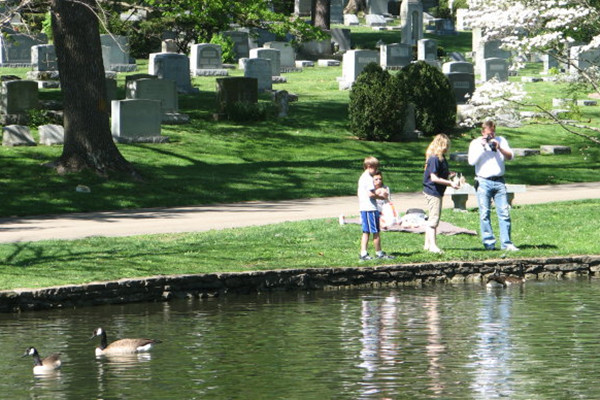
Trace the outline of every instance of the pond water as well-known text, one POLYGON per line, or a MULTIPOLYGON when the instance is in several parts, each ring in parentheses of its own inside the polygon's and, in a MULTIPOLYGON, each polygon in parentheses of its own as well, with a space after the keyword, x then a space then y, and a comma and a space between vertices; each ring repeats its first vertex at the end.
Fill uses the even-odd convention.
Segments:
POLYGON ((600 387, 597 382, 600 371, 600 281, 528 282, 524 285, 492 290, 476 285, 386 289, 328 291, 231 296, 214 299, 96 307, 68 310, 0 315, 0 376, 1 398, 10 399, 439 399, 547 399, 600 398, 600 387), (163 340, 151 353, 118 358, 94 357, 97 340, 88 339, 97 326, 105 327, 109 341, 126 337, 149 337, 163 340), (21 358, 27 346, 35 346, 43 356, 60 350, 64 364, 59 373, 39 377, 33 375, 31 357, 21 358))

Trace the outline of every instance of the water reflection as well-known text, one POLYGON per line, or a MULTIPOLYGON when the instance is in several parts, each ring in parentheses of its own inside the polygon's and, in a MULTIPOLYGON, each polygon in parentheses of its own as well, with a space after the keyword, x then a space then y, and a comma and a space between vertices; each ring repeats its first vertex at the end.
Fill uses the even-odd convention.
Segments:
POLYGON ((527 290, 503 289, 488 291, 476 285, 329 292, 273 293, 250 296, 229 296, 218 299, 194 300, 9 315, 0 315, 0 352, 10 355, 0 367, 1 397, 9 399, 184 399, 199 398, 222 399, 366 399, 486 399, 502 397, 514 399, 549 398, 600 398, 595 378, 600 372, 600 364, 596 355, 600 351, 599 280, 582 284, 577 282, 527 282, 527 290), (163 342, 151 352, 118 357, 96 357, 88 334, 98 326, 105 326, 114 338, 148 336, 160 338, 163 342), (43 355, 59 350, 64 356, 63 368, 54 376, 33 377, 31 360, 20 359, 23 348, 36 344, 43 355))
POLYGON ((503 397, 510 398, 514 391, 512 384, 510 362, 512 351, 511 347, 510 324, 512 296, 506 295, 506 290, 500 287, 488 290, 482 299, 479 314, 479 323, 476 330, 476 346, 471 357, 473 360, 470 366, 474 369, 474 379, 471 385, 475 398, 485 399, 503 397))

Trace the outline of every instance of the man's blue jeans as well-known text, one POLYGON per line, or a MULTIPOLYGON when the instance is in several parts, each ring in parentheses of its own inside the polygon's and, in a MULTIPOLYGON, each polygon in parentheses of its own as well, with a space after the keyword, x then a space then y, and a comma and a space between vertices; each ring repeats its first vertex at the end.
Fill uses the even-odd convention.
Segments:
POLYGON ((511 239, 511 227, 510 210, 505 183, 502 181, 494 181, 486 179, 478 179, 479 185, 477 192, 477 197, 479 209, 481 234, 483 244, 486 249, 490 249, 494 248, 496 243, 490 219, 491 209, 491 200, 493 198, 499 223, 501 247, 504 248, 508 245, 512 244, 511 239))

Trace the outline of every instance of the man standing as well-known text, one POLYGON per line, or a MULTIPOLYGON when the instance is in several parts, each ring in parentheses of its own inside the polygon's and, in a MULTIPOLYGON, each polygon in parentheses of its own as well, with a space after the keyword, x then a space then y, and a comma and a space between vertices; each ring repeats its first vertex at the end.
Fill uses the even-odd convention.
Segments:
POLYGON ((492 228, 490 218, 491 200, 493 197, 499 222, 501 247, 504 251, 516 251, 520 250, 511 242, 511 226, 510 209, 504 177, 505 169, 505 160, 510 160, 515 156, 505 137, 495 136, 495 123, 489 120, 483 123, 481 131, 483 137, 472 140, 469 147, 468 158, 469 165, 475 165, 475 181, 480 218, 480 226, 483 245, 486 250, 495 250, 496 240, 492 228))

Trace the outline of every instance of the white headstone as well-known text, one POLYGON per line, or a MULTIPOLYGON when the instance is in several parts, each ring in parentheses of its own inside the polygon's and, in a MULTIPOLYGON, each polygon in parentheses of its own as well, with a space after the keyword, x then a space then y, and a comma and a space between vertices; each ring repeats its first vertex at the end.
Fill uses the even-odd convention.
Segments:
POLYGON ((402 37, 401 43, 416 45, 418 41, 423 38, 423 6, 420 0, 404 0, 401 5, 400 16, 401 21, 402 37))
MULTIPOLYGON (((272 48, 256 48, 250 50, 250 59, 255 58, 261 58, 270 60, 271 72, 271 76, 280 76, 280 66, 281 64, 280 59, 281 59, 279 50, 272 48)), ((260 83, 259 86, 260 89, 260 83)))
POLYGON ((31 64, 31 47, 35 45, 44 44, 45 42, 45 36, 34 38, 29 35, 21 34, 2 34, 0 37, 0 67, 29 67, 31 64))
POLYGON ((360 25, 360 23, 357 15, 353 14, 345 14, 343 15, 344 21, 344 25, 347 26, 356 26, 360 25))
POLYGON ((275 41, 273 42, 267 42, 263 45, 266 48, 279 50, 280 54, 280 68, 295 68, 295 62, 296 56, 295 51, 292 45, 288 42, 275 41))
POLYGON ((432 39, 420 39, 417 43, 417 55, 418 53, 417 59, 426 61, 437 60, 437 42, 432 39))
POLYGON ((174 81, 166 79, 139 79, 137 80, 129 81, 126 88, 126 99, 143 99, 156 100, 160 102, 162 113, 172 113, 178 111, 178 96, 175 83, 174 81))
POLYGON ((392 69, 409 65, 412 61, 412 46, 406 44, 394 43, 395 44, 381 45, 380 48, 380 64, 382 68, 387 69, 392 69))
POLYGON ((143 99, 130 99, 128 100, 118 100, 112 101, 111 126, 112 135, 117 141, 130 142, 148 142, 160 141, 161 137, 161 120, 160 101, 143 99))
POLYGON ((190 63, 190 71, 193 76, 228 76, 228 71, 223 68, 222 59, 222 54, 221 45, 206 43, 201 44, 195 44, 191 46, 190 63))
POLYGON ((464 61, 453 61, 451 62, 447 62, 442 65, 442 72, 446 74, 455 72, 462 73, 474 74, 474 67, 472 63, 464 61))
POLYGON ((457 104, 465 104, 467 100, 466 96, 469 95, 470 97, 475 90, 475 75, 471 73, 457 72, 452 72, 448 73, 445 73, 449 80, 454 92, 457 104))
POLYGON ((186 55, 173 53, 151 53, 149 56, 149 61, 148 70, 149 74, 154 75, 161 79, 173 80, 177 87, 178 92, 183 93, 198 93, 198 88, 192 88, 190 74, 190 63, 188 58, 186 55))
POLYGON ((339 81, 339 86, 340 90, 349 89, 352 85, 358 76, 368 64, 373 62, 379 64, 379 54, 377 51, 369 50, 348 50, 343 56, 342 67, 343 75, 339 81))
POLYGON ((234 51, 236 55, 236 59, 243 58, 243 57, 248 58, 249 56, 249 51, 250 47, 249 42, 249 35, 247 32, 239 31, 226 31, 221 33, 222 35, 228 37, 233 41, 234 47, 234 51))
POLYGON ((8 125, 3 127, 3 135, 2 146, 35 146, 36 144, 30 132, 29 127, 21 125, 8 125))
POLYGON ((258 91, 261 92, 272 89, 272 77, 271 60, 264 58, 249 58, 246 63, 244 71, 244 77, 256 78, 258 83, 258 91))
POLYGON ((22 114, 31 109, 38 108, 39 104, 39 91, 37 82, 28 80, 15 80, 2 82, 0 97, 0 114, 22 114))
POLYGON ((480 77, 485 82, 495 77, 498 81, 503 82, 508 81, 508 65, 506 60, 502 58, 488 58, 483 61, 480 77))
POLYGON ((52 124, 48 124, 44 125, 38 126, 39 140, 40 144, 47 145, 59 145, 64 144, 64 127, 60 125, 52 124))
POLYGON ((35 71, 54 71, 58 70, 56 55, 54 45, 48 44, 44 45, 35 45, 31 47, 31 51, 32 69, 35 71))
POLYGON ((129 45, 128 38, 124 36, 103 34, 104 35, 100 35, 101 45, 103 48, 103 61, 106 70, 121 72, 129 72, 137 70, 136 64, 131 62, 129 54, 129 45))
POLYGON ((365 17, 365 21, 367 26, 375 27, 380 26, 385 26, 388 24, 383 16, 384 15, 376 14, 367 14, 365 17))

